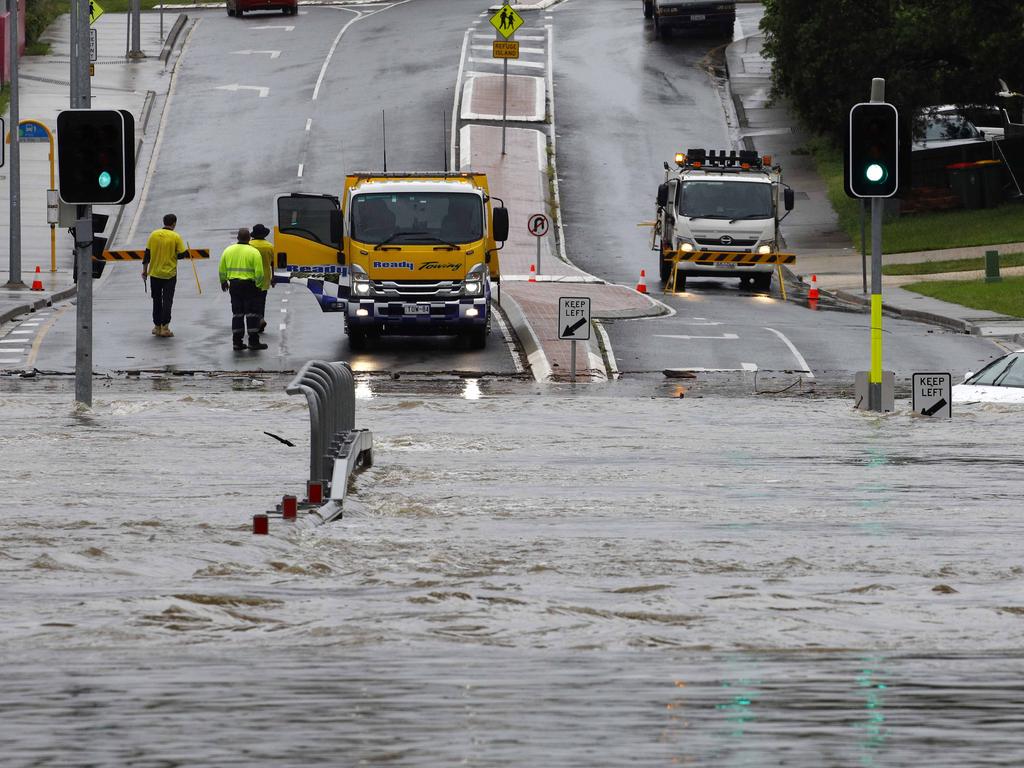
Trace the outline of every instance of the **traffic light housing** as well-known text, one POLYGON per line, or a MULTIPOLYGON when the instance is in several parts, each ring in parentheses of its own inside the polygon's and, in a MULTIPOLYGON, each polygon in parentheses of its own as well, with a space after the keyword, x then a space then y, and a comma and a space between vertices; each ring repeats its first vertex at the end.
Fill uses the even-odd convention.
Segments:
POLYGON ((856 198, 893 197, 899 190, 901 149, 899 118, 896 106, 882 102, 856 103, 849 112, 844 174, 845 190, 848 196, 856 198))
MULTIPOLYGON (((108 238, 97 234, 104 230, 109 219, 108 214, 93 213, 91 217, 92 221, 92 237, 90 254, 91 258, 91 273, 94 280, 102 275, 107 262, 101 258, 106 248, 108 238)), ((77 264, 78 247, 75 248, 76 266, 72 279, 77 282, 78 273, 77 264)), ((71 227, 70 231, 77 245, 77 238, 75 234, 75 227, 71 227)))
POLYGON ((134 135, 135 127, 133 114, 125 110, 82 109, 61 111, 57 120, 57 143, 59 170, 59 190, 61 201, 73 204, 125 204, 134 200, 135 190, 134 172, 135 166, 134 135))

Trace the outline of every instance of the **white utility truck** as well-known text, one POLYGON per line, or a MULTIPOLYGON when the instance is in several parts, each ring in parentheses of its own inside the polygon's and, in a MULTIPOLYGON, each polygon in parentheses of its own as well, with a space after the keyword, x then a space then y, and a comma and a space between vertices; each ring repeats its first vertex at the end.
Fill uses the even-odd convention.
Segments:
POLYGON ((770 291, 773 271, 778 263, 788 263, 780 253, 779 223, 794 207, 794 191, 783 183, 781 167, 771 165, 771 158, 752 151, 690 149, 675 156, 676 169, 665 163, 665 181, 658 187, 656 219, 652 237, 652 250, 659 250, 660 276, 664 283, 684 289, 687 276, 738 278, 744 287, 752 285, 758 291, 770 291), (786 210, 780 218, 780 206, 786 210))

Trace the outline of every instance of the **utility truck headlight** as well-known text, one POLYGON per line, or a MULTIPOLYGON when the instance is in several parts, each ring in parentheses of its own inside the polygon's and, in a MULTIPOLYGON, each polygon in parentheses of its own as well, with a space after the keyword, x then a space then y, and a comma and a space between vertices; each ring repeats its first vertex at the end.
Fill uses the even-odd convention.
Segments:
POLYGON ((758 254, 770 254, 773 250, 773 245, 772 243, 761 245, 758 249, 758 254))
POLYGON ((691 252, 695 249, 693 243, 687 241, 683 241, 685 242, 680 243, 679 250, 686 252, 691 252))

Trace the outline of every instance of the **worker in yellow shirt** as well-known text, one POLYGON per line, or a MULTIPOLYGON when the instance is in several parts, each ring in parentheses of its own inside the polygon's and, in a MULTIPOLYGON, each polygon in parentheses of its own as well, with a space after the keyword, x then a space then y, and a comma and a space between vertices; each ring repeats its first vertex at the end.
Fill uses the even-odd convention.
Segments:
POLYGON ((264 272, 264 279, 259 286, 260 290, 259 298, 260 330, 265 331, 267 325, 265 312, 268 293, 273 284, 273 245, 265 239, 271 232, 262 224, 257 224, 252 228, 251 233, 252 238, 250 244, 258 250, 262 256, 264 272))
POLYGON ((264 280, 263 260, 259 251, 250 245, 250 231, 244 228, 238 230, 236 243, 227 247, 220 256, 219 275, 222 291, 230 291, 232 315, 232 329, 233 345, 235 350, 251 349, 256 350, 267 349, 267 344, 260 342, 259 286, 264 280), (248 348, 243 339, 248 330, 248 348))
POLYGON ((152 334, 161 337, 174 337, 169 327, 176 283, 177 261, 188 256, 188 250, 180 235, 174 231, 177 219, 175 214, 166 214, 163 218, 163 228, 152 231, 147 242, 144 257, 142 275, 144 281, 149 278, 153 309, 152 310, 153 327, 152 334))

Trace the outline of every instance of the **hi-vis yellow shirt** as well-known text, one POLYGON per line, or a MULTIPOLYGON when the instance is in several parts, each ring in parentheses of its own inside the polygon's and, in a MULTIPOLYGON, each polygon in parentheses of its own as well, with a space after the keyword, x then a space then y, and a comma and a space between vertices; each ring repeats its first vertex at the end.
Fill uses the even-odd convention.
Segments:
POLYGON ((152 232, 146 246, 150 253, 150 262, 148 268, 149 276, 166 279, 176 276, 177 268, 177 255, 188 251, 180 235, 172 230, 166 228, 162 228, 152 232))
POLYGON ((263 261, 264 277, 262 281, 258 286, 262 291, 266 291, 270 289, 273 276, 273 269, 272 265, 273 257, 273 245, 263 239, 255 238, 250 241, 250 245, 257 249, 260 253, 263 261))
POLYGON ((262 258, 258 250, 248 244, 236 243, 223 250, 219 266, 219 278, 222 283, 234 279, 253 280, 257 286, 261 285, 264 278, 262 258))

